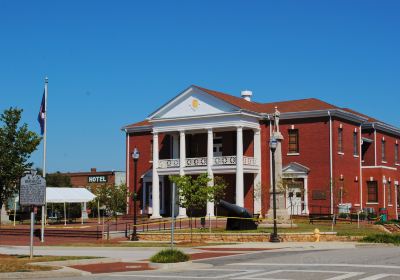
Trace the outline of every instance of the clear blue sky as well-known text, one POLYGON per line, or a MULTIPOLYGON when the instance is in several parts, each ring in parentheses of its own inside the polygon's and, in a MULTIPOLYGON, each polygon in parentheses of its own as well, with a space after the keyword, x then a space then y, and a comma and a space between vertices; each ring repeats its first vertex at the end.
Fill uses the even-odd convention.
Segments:
MULTIPOLYGON (((49 76, 48 133, 48 171, 80 171, 95 167, 104 170, 124 170, 125 135, 119 130, 123 125, 142 120, 152 111, 191 84, 196 84, 213 89, 239 95, 242 89, 251 89, 254 93, 254 100, 262 102, 315 97, 340 106, 350 107, 399 127, 400 57, 400 1, 320 1, 266 1, 62 1, 0 1, 0 111, 13 105, 24 109, 23 121, 33 130, 40 132, 36 119, 42 95, 45 75, 49 76)), ((36 166, 41 166, 42 157, 40 150, 31 157, 36 166)))

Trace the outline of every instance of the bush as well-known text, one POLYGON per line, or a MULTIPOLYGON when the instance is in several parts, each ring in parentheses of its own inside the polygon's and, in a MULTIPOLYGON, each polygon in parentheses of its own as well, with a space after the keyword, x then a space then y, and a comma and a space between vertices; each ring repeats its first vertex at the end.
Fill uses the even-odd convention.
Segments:
POLYGON ((378 243, 389 243, 397 245, 400 245, 400 234, 375 234, 364 237, 361 241, 363 242, 378 243))
POLYGON ((156 263, 171 263, 184 262, 189 260, 189 256, 182 252, 178 250, 174 249, 164 249, 151 257, 149 261, 156 263))
POLYGON ((348 214, 346 213, 340 213, 339 216, 339 218, 346 219, 348 218, 348 214))

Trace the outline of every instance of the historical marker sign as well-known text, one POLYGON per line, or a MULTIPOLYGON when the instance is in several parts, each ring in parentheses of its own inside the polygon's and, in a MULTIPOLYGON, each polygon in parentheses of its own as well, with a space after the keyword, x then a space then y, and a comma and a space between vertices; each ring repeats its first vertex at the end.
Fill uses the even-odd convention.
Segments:
POLYGON ((39 175, 33 174, 27 174, 21 178, 19 202, 21 206, 40 206, 45 205, 46 187, 46 182, 44 178, 39 175))

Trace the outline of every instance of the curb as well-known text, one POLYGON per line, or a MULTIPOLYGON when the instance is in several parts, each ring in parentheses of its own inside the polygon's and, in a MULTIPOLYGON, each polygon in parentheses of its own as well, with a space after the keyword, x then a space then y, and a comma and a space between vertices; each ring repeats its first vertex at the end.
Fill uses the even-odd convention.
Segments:
POLYGON ((355 245, 357 246, 355 247, 364 248, 371 248, 388 247, 399 247, 394 244, 388 243, 360 243, 355 245))
POLYGON ((191 261, 186 261, 188 262, 170 263, 157 263, 149 262, 149 267, 156 269, 163 270, 178 270, 197 269, 201 269, 210 268, 214 266, 210 264, 198 263, 194 263, 191 261))
POLYGON ((26 279, 24 278, 30 279, 35 278, 33 279, 42 278, 52 278, 52 279, 60 277, 70 277, 85 276, 90 275, 90 273, 82 271, 67 267, 63 267, 63 268, 57 270, 47 271, 24 272, 0 273, 0 279, 26 279))
POLYGON ((40 266, 68 266, 81 265, 98 264, 111 263, 116 262, 120 262, 123 260, 120 258, 96 258, 92 259, 87 259, 58 261, 42 262, 37 262, 31 263, 29 264, 40 266))
POLYGON ((56 268, 56 269, 48 271, 19 272, 12 272, 0 273, 0 279, 22 279, 26 278, 30 279, 35 278, 48 278, 69 277, 86 276, 92 273, 80 270, 69 267, 67 266, 79 265, 96 264, 100 264, 118 262, 123 260, 116 258, 99 258, 97 259, 92 259, 70 260, 63 261, 41 262, 33 262, 28 264, 39 266, 48 266, 56 268))

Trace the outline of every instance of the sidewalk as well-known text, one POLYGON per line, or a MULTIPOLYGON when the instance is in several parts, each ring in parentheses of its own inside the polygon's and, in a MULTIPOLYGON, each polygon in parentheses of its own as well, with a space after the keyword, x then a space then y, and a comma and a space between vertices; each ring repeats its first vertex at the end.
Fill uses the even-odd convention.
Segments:
MULTIPOLYGON (((80 276, 92 274, 116 272, 148 270, 159 269, 169 269, 179 267, 179 269, 188 269, 202 265, 201 260, 218 258, 244 254, 255 254, 270 251, 291 251, 326 250, 348 249, 355 248, 358 243, 344 242, 322 242, 318 243, 306 242, 296 242, 274 243, 265 242, 261 243, 243 243, 205 246, 192 248, 178 248, 191 256, 191 262, 168 265, 153 265, 149 263, 148 259, 157 252, 166 247, 75 247, 58 247, 52 246, 35 248, 34 254, 39 255, 68 256, 91 256, 102 257, 101 259, 79 260, 73 260, 60 262, 42 263, 39 265, 52 265, 62 267, 62 269, 47 272, 13 273, 0 274, 0 279, 42 278, 54 278, 66 276, 80 276)), ((0 254, 29 254, 29 246, 0 246, 0 254)))

